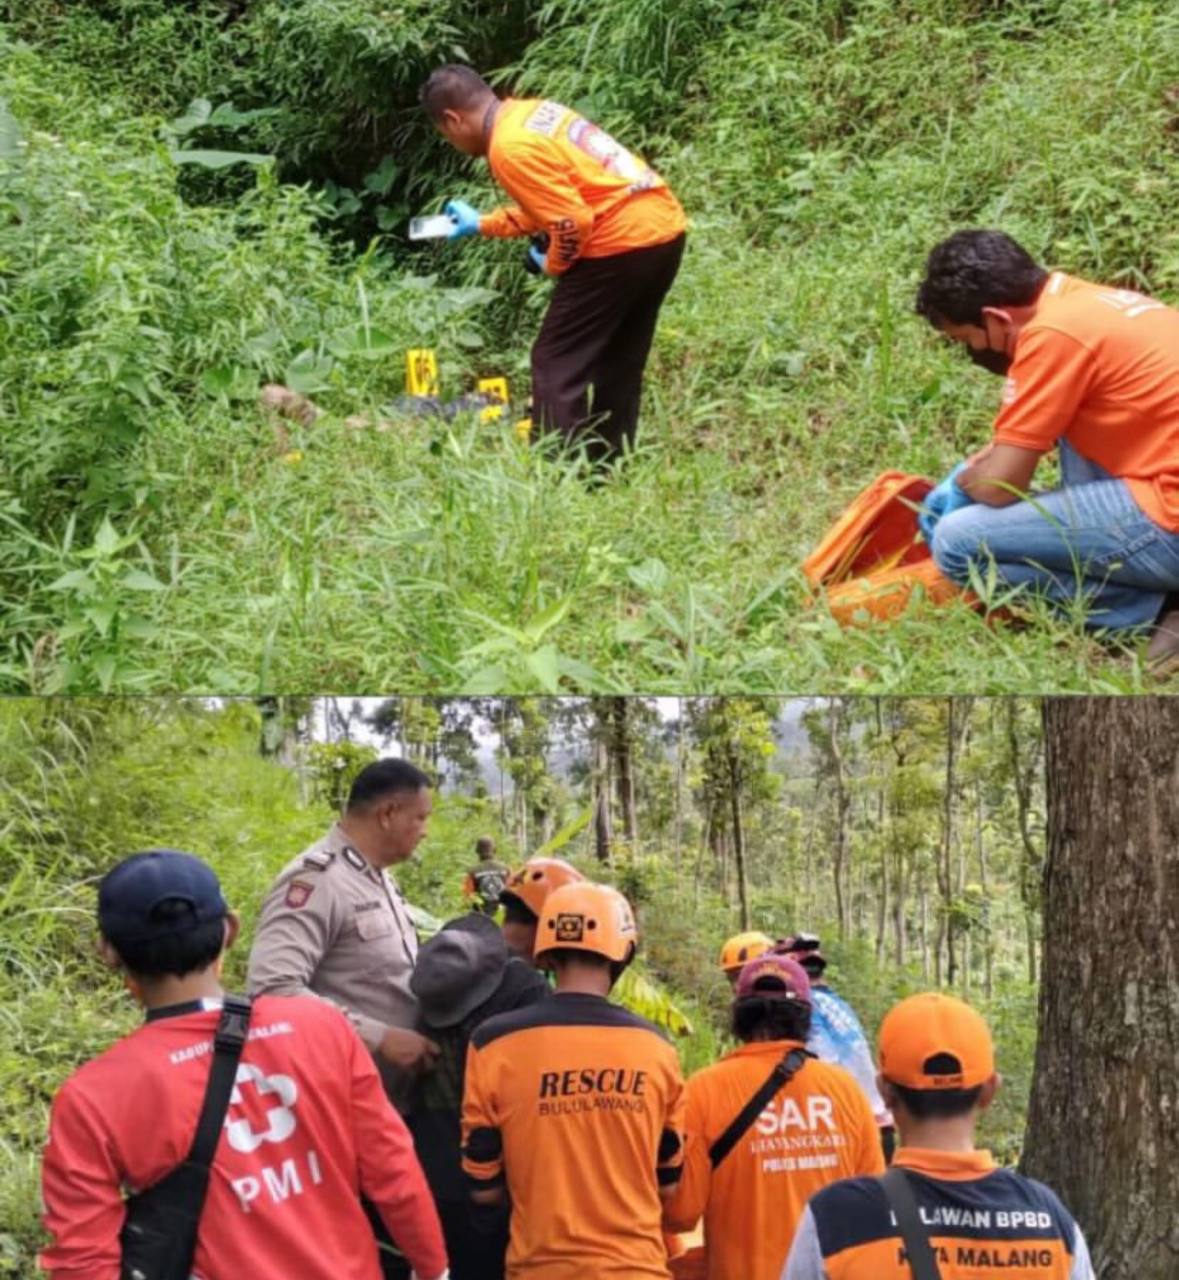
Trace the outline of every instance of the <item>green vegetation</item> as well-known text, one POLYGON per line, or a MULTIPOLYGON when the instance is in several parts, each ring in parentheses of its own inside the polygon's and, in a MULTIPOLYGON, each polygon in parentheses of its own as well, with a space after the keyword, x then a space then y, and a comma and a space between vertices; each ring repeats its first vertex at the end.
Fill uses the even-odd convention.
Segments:
POLYGON ((937 475, 985 437, 997 384, 949 352, 911 314, 911 291, 926 250, 960 225, 1001 224, 1054 266, 1179 297, 1179 244, 1171 198, 1179 172, 1179 12, 1163 0, 796 0, 771 6, 697 0, 516 1, 487 8, 420 0, 390 8, 379 0, 107 0, 82 6, 35 0, 0 7, 0 688, 41 692, 396 688, 407 691, 1139 690, 1147 679, 1133 653, 1086 639, 1076 624, 1035 614, 1029 628, 993 627, 962 608, 916 611, 898 625, 844 634, 808 598, 797 565, 853 493, 889 466, 937 475), (409 249, 404 219, 459 191, 489 205, 490 184, 437 141, 413 107, 415 87, 431 64, 465 54, 512 87, 565 97, 646 150, 679 191, 693 219, 690 249, 653 353, 640 456, 605 485, 588 491, 569 465, 518 444, 509 425, 434 424, 388 410, 403 388, 403 351, 436 346, 448 398, 497 372, 526 394, 527 348, 547 292, 519 269, 518 249, 494 243, 409 249), (256 404, 268 379, 310 394, 325 412, 313 425, 274 424, 256 404))
POLYGON ((805 704, 747 699, 694 699, 658 709, 650 699, 401 699, 363 709, 369 728, 346 702, 286 699, 212 704, 166 699, 14 699, 0 703, 0 1102, 7 1121, 0 1142, 0 1275, 30 1276, 39 1236, 37 1166, 50 1097, 65 1075, 135 1024, 134 1010, 93 954, 96 882, 121 856, 140 848, 169 844, 198 852, 215 867, 245 926, 225 979, 240 987, 257 907, 274 872, 324 831, 351 776, 385 740, 443 776, 444 785, 426 843, 397 876, 414 905, 444 919, 463 910, 461 886, 478 835, 493 834, 507 861, 543 849, 572 858, 588 875, 616 882, 636 903, 642 936, 640 967, 623 995, 641 1011, 674 1026, 680 1013, 692 1024, 677 1040, 687 1072, 714 1060, 727 1045, 728 988, 716 965, 722 940, 748 923, 776 935, 803 928, 822 932, 833 986, 857 1007, 870 1037, 896 997, 940 983, 954 986, 985 1010, 996 1031, 1006 1088, 983 1133, 1001 1159, 1014 1160, 1021 1145, 1035 1040, 1035 987, 1043 802, 1038 708, 1032 703, 838 700, 805 704))

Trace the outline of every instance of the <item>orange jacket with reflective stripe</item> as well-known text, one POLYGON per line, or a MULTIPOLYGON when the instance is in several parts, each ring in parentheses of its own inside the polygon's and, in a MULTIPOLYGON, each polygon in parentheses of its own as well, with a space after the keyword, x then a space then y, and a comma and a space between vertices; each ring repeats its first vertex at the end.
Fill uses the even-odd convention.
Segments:
POLYGON ((809 1058, 785 1087, 781 1088, 721 1163, 712 1169, 709 1150, 762 1085, 775 1065, 797 1042, 774 1041, 743 1044, 718 1062, 694 1074, 688 1082, 684 1174, 673 1198, 665 1207, 665 1224, 674 1230, 689 1231, 703 1215, 708 1280, 778 1280, 797 1225, 809 1198, 831 1182, 854 1175, 884 1172, 883 1154, 872 1109, 860 1086, 844 1068, 809 1058))
POLYGON ((559 276, 580 258, 607 257, 672 241, 686 229, 685 212, 662 178, 647 164, 571 109, 550 101, 531 99, 507 99, 500 104, 492 127, 487 156, 492 175, 516 203, 482 217, 479 233, 491 237, 510 237, 547 232, 551 240, 545 270, 559 276))
MULTIPOLYGON (((912 1171, 915 1197, 945 1280, 976 1280, 998 1274, 1010 1280, 1095 1280, 1085 1241, 1075 1222, 1053 1192, 1040 1183, 996 1166, 986 1151, 958 1154, 902 1147, 893 1163, 912 1171)), ((854 1178, 829 1186, 812 1199, 795 1239, 782 1280, 911 1280, 911 1271, 883 1189, 878 1179, 854 1178)))
POLYGON ((661 1188, 673 1185, 681 1173, 683 1086, 676 1051, 660 1030, 640 1017, 595 995, 558 993, 532 1006, 490 1018, 473 1031, 468 1054, 462 1115, 463 1167, 474 1190, 505 1184, 513 1207, 506 1273, 515 1280, 668 1280, 667 1251, 660 1229, 661 1188))

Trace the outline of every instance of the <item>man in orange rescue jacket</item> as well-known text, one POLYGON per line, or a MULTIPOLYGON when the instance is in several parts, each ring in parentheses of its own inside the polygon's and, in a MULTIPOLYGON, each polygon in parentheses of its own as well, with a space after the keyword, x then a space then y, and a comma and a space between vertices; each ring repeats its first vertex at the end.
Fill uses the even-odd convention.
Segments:
POLYGON ((477 1205, 511 1201, 511 1237, 507 1257, 508 1280, 668 1280, 667 1253, 660 1229, 662 1199, 674 1189, 681 1167, 682 1082, 676 1051, 657 1027, 605 998, 634 954, 638 932, 630 905, 615 888, 582 882, 568 884, 550 893, 542 909, 535 959, 556 971, 556 992, 550 999, 483 1021, 472 1033, 466 1069, 462 1120, 464 1169, 477 1205))
MULTIPOLYGON (((961 1001, 940 993, 925 993, 903 1000, 885 1016, 879 1035, 880 1090, 896 1121, 900 1142, 890 1177, 908 1182, 915 1247, 923 1240, 932 1251, 943 1280, 976 1280, 980 1276, 1002 1275, 1007 1280, 1096 1280, 1084 1236, 1057 1196, 1043 1184, 997 1166, 988 1153, 975 1147, 975 1130, 980 1114, 992 1103, 999 1085, 991 1034, 981 1015, 961 1001)), ((799 1226, 781 1280, 910 1280, 914 1273, 907 1256, 893 1195, 878 1178, 858 1177, 834 1183, 813 1197, 799 1226)))
POLYGON ((814 1058, 804 1049, 812 1016, 809 977, 793 958, 768 953, 746 963, 738 979, 732 1013, 734 1033, 741 1044, 718 1062, 694 1074, 687 1084, 684 1175, 663 1214, 666 1227, 689 1232, 703 1216, 707 1280, 778 1280, 796 1229, 811 1195, 841 1178, 883 1172, 884 1162, 873 1112, 858 1083, 842 1068, 814 1058))
POLYGON ((608 458, 633 441, 638 418, 643 374, 661 305, 677 274, 685 244, 686 219, 681 206, 662 178, 647 164, 579 114, 553 101, 501 98, 470 67, 450 65, 435 70, 422 88, 422 105, 448 142, 468 156, 486 156, 493 176, 514 203, 483 216, 462 200, 451 200, 446 207, 455 224, 451 237, 533 237, 527 260, 531 270, 560 278, 532 352, 533 415, 542 427, 559 432, 570 443, 584 444, 592 461, 608 458))

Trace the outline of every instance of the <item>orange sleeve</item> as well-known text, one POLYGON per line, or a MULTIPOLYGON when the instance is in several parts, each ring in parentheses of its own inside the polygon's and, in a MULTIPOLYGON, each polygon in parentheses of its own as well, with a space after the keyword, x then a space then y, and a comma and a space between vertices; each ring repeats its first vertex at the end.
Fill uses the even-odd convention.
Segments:
POLYGON ((479 234, 484 237, 493 238, 510 238, 535 234, 540 228, 519 206, 512 205, 499 208, 482 217, 479 226, 479 234))
POLYGON ((486 1067, 475 1045, 468 1046, 461 1119, 462 1167, 470 1186, 476 1190, 487 1189, 500 1185, 504 1179, 502 1139, 489 1088, 484 1078, 486 1067))
POLYGON ((702 1216, 708 1203, 711 1179, 710 1141, 706 1131, 706 1110, 699 1081, 690 1081, 684 1092, 686 1099, 682 1122, 683 1144, 682 1172, 674 1193, 663 1205, 663 1224, 666 1230, 677 1232, 689 1232, 694 1228, 702 1216))
POLYGON ((1046 452, 1067 432, 1090 381, 1094 364, 1092 353, 1072 337, 1053 329, 1034 329, 1020 341, 1003 394, 1003 405, 994 423, 994 442, 1046 452))
POLYGON ((472 875, 468 872, 464 879, 462 887, 463 896, 468 898, 475 896, 476 892, 475 883, 472 875))
MULTIPOLYGON (((593 226, 593 213, 571 180, 568 170, 557 152, 536 146, 519 145, 502 151, 497 157, 495 176, 514 199, 534 230, 547 232, 551 240, 546 260, 546 273, 552 275, 560 275, 577 260, 586 244, 593 226)), ((496 216, 492 215, 480 225, 481 234, 493 234, 484 229, 484 224, 496 216)))

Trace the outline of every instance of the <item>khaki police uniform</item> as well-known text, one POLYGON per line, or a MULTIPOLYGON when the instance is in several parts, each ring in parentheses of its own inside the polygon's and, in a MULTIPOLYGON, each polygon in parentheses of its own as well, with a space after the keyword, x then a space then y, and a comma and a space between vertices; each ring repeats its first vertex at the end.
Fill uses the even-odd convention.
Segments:
MULTIPOLYGON (((325 837, 286 864, 270 888, 262 905, 249 962, 248 985, 251 995, 264 992, 287 995, 313 993, 334 1003, 346 1013, 367 1046, 375 1055, 388 1028, 414 1028, 417 1022, 417 1002, 409 987, 419 944, 405 898, 388 871, 373 867, 336 824, 325 837)), ((399 1105, 405 1100, 408 1082, 404 1075, 378 1057, 377 1063, 391 1096, 399 1105)))

